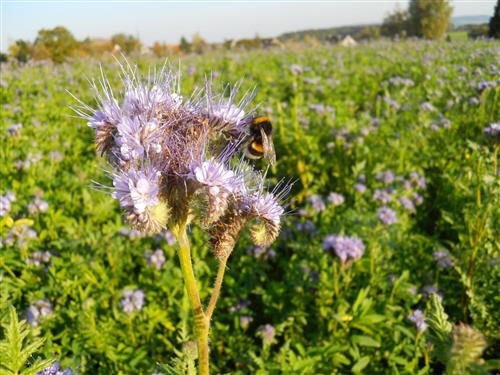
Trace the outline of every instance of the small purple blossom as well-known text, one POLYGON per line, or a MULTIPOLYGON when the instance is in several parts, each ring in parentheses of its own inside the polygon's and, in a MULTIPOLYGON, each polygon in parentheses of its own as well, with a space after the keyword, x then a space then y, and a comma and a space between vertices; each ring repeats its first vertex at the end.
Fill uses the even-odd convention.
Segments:
POLYGON ((388 171, 380 172, 376 174, 376 179, 382 182, 387 185, 393 183, 395 179, 395 176, 393 172, 389 170, 388 171))
POLYGON ((262 327, 261 326, 260 334, 263 340, 263 345, 267 345, 271 344, 274 340, 276 332, 275 328, 271 325, 267 324, 262 327))
POLYGON ((326 208, 326 206, 321 196, 317 194, 315 194, 308 197, 308 201, 316 212, 321 212, 325 210, 326 208))
POLYGON ((242 330, 246 330, 250 324, 253 320, 253 317, 246 315, 240 317, 240 326, 244 329, 242 330))
POLYGON ((367 189, 366 185, 365 185, 361 183, 357 183, 356 185, 355 183, 354 189, 359 193, 364 193, 367 189))
POLYGON ((20 129, 24 126, 20 123, 16 123, 14 124, 13 124, 7 128, 8 133, 13 136, 15 135, 19 135, 19 133, 20 129))
POLYGON ((49 206, 48 202, 44 200, 43 200, 38 196, 34 198, 34 199, 28 206, 28 211, 32 214, 39 212, 44 212, 48 210, 49 206))
POLYGON ((307 220, 303 222, 299 222, 295 224, 295 228, 299 231, 301 231, 309 233, 313 233, 316 231, 316 227, 313 221, 309 220, 307 220))
POLYGON ((429 102, 423 102, 422 104, 421 102, 420 109, 421 111, 432 112, 436 110, 436 108, 429 102))
POLYGON ((391 225, 397 222, 397 217, 396 212, 392 209, 386 206, 383 206, 378 210, 377 217, 384 225, 391 225))
POLYGON ((8 192, 4 195, 0 196, 0 217, 7 215, 7 214, 11 209, 11 205, 16 199, 16 195, 12 192, 8 192))
POLYGON ((28 323, 33 326, 37 326, 42 318, 51 315, 53 311, 52 304, 48 300, 44 299, 40 299, 31 304, 25 311, 25 313, 28 323))
POLYGON ((422 288, 423 297, 428 298, 432 295, 430 294, 435 294, 442 298, 442 295, 440 291, 436 285, 427 285, 422 288))
POLYGON ((402 197, 398 199, 400 200, 399 201, 404 208, 408 211, 413 213, 414 211, 415 213, 415 206, 412 200, 406 197, 402 197))
POLYGON ((159 188, 159 172, 152 168, 144 170, 138 170, 132 168, 121 174, 114 175, 113 182, 116 191, 111 195, 120 202, 120 207, 129 209, 139 215, 144 214, 147 209, 156 206, 159 202, 158 198, 159 188))
POLYGON ((500 141, 500 123, 493 123, 488 126, 484 128, 484 134, 489 137, 494 138, 499 138, 500 141))
POLYGON ((449 253, 443 250, 440 250, 433 253, 434 258, 437 262, 439 267, 442 268, 448 268, 452 266, 453 266, 453 261, 450 256, 449 253))
POLYGON ((385 204, 391 202, 393 198, 390 192, 386 190, 376 189, 374 192, 372 197, 373 199, 385 204))
POLYGON ((163 252, 162 249, 157 249, 153 252, 146 250, 144 252, 144 257, 146 258, 148 266, 153 265, 156 269, 160 269, 163 265, 165 261, 165 257, 163 252))
POLYGON ((329 235, 324 238, 323 243, 323 249, 330 252, 333 250, 336 255, 344 262, 349 259, 355 260, 360 258, 363 255, 365 247, 361 239, 354 237, 343 236, 335 235, 329 235))
POLYGON ((55 361, 53 364, 41 371, 36 373, 36 375, 76 375, 75 371, 74 373, 70 368, 67 368, 63 370, 60 366, 59 362, 55 361))
POLYGON ((137 289, 133 290, 127 289, 122 292, 123 297, 120 303, 124 312, 129 313, 136 311, 141 310, 144 305, 145 293, 141 289, 137 289))
POLYGON ((31 254, 29 258, 26 259, 26 263, 29 265, 39 266, 42 264, 49 264, 51 259, 52 255, 49 251, 36 251, 31 254))
POLYGON ((422 332, 426 330, 428 326, 426 322, 426 318, 422 311, 420 309, 416 309, 408 316, 408 320, 414 323, 416 327, 419 332, 422 332))
POLYGON ((342 205, 345 201, 345 200, 344 196, 338 193, 334 192, 330 192, 327 198, 328 202, 330 203, 334 206, 338 206, 342 205))

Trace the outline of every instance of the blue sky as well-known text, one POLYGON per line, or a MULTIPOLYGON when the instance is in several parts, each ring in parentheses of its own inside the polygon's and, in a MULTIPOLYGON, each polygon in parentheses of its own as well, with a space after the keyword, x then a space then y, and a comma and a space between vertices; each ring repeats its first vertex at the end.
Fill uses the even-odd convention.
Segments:
MULTIPOLYGON (((405 9, 409 0, 376 0, 254 1, 162 1, 158 0, 140 1, 120 1, 116 0, 100 1, 92 0, 82 1, 0 0, 1 15, 1 50, 5 51, 12 42, 18 39, 34 40, 39 29, 50 28, 61 25, 67 27, 79 40, 88 37, 108 37, 115 33, 124 32, 138 36, 146 45, 150 45, 155 41, 174 43, 178 42, 181 36, 191 37, 197 31, 207 40, 213 42, 234 38, 253 37, 257 33, 262 37, 275 36, 285 32, 305 29, 368 23, 379 23, 387 13, 398 4, 405 9)), ((492 15, 496 0, 453 0, 454 15, 492 15)))

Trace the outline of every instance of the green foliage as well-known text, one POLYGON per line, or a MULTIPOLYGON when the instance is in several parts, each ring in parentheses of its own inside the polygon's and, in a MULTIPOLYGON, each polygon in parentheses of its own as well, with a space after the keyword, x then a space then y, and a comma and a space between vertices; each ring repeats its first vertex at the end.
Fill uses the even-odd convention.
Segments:
POLYGON ((48 360, 34 359, 34 355, 40 350, 45 340, 40 338, 30 339, 30 331, 25 320, 19 321, 15 310, 11 305, 3 318, 2 316, 3 338, 0 342, 0 375, 34 375, 50 365, 52 361, 48 360))
POLYGON ((34 47, 46 50, 51 61, 57 63, 61 63, 65 61, 73 55, 78 46, 78 43, 69 30, 61 26, 59 26, 52 29, 44 29, 40 30, 34 43, 34 47))
POLYGON ((119 33, 112 36, 111 38, 111 42, 113 46, 119 46, 121 51, 125 54, 128 55, 139 52, 141 48, 142 44, 138 37, 134 37, 133 35, 127 35, 123 33, 119 33))
POLYGON ((409 34, 428 39, 440 39, 444 37, 448 29, 450 16, 452 12, 452 8, 448 0, 411 0, 409 6, 409 34))
POLYGON ((29 60, 31 52, 31 46, 29 42, 22 40, 18 40, 12 45, 11 45, 9 49, 10 53, 17 61, 21 63, 25 63, 29 60))
POLYGON ((497 0, 497 3, 495 7, 493 16, 490 18, 489 25, 488 36, 492 38, 500 39, 500 0, 497 0))
MULTIPOLYGON (((428 42, 408 40, 399 43, 375 42, 349 49, 333 46, 319 46, 309 49, 211 53, 181 57, 184 96, 212 72, 226 83, 243 79, 242 91, 258 86, 259 111, 272 118, 278 163, 267 172, 274 183, 283 178, 297 178, 289 200, 291 214, 285 218, 280 237, 271 249, 255 250, 244 237, 229 260, 220 301, 214 315, 210 346, 213 373, 254 374, 439 374, 449 362, 450 353, 481 348, 476 334, 450 327, 460 321, 481 332, 488 343, 481 360, 475 354, 467 371, 495 371, 500 343, 499 257, 500 187, 498 176, 498 143, 484 135, 484 127, 500 119, 500 85, 477 89, 480 82, 496 82, 497 44, 489 41, 428 42), (359 260, 343 263, 322 248, 323 238, 330 233, 362 238, 366 250, 359 260), (376 217, 381 204, 372 198, 377 189, 391 189, 392 200, 386 204, 397 212, 398 223, 384 227, 376 217), (343 195, 346 201, 338 206, 328 203, 322 212, 315 211, 307 201, 312 194, 328 195, 332 190, 343 195), (429 329, 420 333, 407 318, 417 307, 427 314, 429 329), (418 191, 424 200, 410 212, 398 200, 418 191), (426 188, 404 188, 413 171, 426 178, 426 188), (445 249, 453 264, 440 268, 432 252, 445 249), (435 284, 444 299, 428 301, 424 287, 435 284), (264 343, 260 331, 267 323, 275 327, 274 340, 264 343), (378 173, 392 170, 396 179, 390 186, 376 178, 378 173), (365 193, 355 190, 364 175, 365 193), (434 111, 425 110, 425 102, 433 103, 434 111), (400 84, 402 77, 413 83, 400 84)), ((42 358, 57 358, 80 374, 117 374, 186 373, 195 361, 184 348, 193 339, 192 322, 174 245, 162 238, 125 235, 119 204, 97 186, 111 186, 104 163, 96 157, 92 131, 83 120, 74 119, 68 105, 75 103, 65 90, 92 104, 87 77, 99 77, 101 63, 114 91, 119 93, 120 79, 115 60, 86 60, 63 65, 2 63, 0 127, 0 175, 2 196, 11 190, 17 197, 8 213, 0 219, 0 251, 1 309, 13 304, 21 312, 40 299, 52 302, 52 312, 40 318, 30 335, 46 340, 38 350, 42 358), (126 314, 121 304, 125 289, 141 289, 146 294, 144 308, 126 314), (149 264, 143 252, 161 248, 167 261, 159 270, 149 264), (47 212, 31 212, 28 207, 38 193, 49 205, 47 212), (51 251, 50 262, 37 265, 30 261, 36 251, 51 251), (29 227, 38 234, 20 241, 17 236, 29 227), (9 129, 20 122, 21 129, 9 129)), ((193 228, 193 256, 201 290, 210 291, 217 267, 204 236, 193 228)), ((163 64, 163 60, 143 57, 129 61, 147 74, 149 66, 163 64)), ((267 168, 264 162, 255 161, 257 167, 267 168)))
POLYGON ((393 37, 397 36, 402 37, 406 35, 408 26, 408 18, 409 16, 407 11, 396 8, 393 12, 389 14, 384 18, 381 28, 381 32, 383 36, 389 37, 393 37))

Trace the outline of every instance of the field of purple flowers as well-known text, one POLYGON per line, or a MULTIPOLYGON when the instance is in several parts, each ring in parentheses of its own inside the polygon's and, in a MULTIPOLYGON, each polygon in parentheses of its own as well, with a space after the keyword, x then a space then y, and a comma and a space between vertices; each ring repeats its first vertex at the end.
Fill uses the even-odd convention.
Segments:
MULTIPOLYGON (((255 246, 246 231, 228 260, 219 303, 212 322, 209 347, 212 373, 230 374, 487 374, 499 371, 500 333, 500 167, 497 160, 500 143, 500 45, 495 42, 410 42, 365 44, 354 48, 328 47, 290 51, 281 50, 187 57, 182 60, 180 94, 187 98, 210 74, 216 83, 241 83, 240 93, 256 88, 255 113, 268 115, 272 121, 277 163, 266 172, 271 189, 283 179, 296 180, 284 203, 286 212, 278 239, 270 246, 255 246)), ((95 107, 96 101, 87 78, 100 78, 100 62, 114 92, 121 90, 120 71, 115 60, 103 62, 79 61, 62 65, 41 64, 3 65, 0 86, 1 109, 0 222, 0 319, 0 374, 194 374, 197 356, 192 317, 176 252, 179 246, 171 229, 151 236, 127 225, 120 208, 119 181, 110 174, 110 166, 97 155, 94 130, 70 108, 79 104, 68 92, 95 107)), ((218 267, 207 234, 194 226, 190 228, 195 273, 206 301, 218 267)), ((164 62, 141 59, 132 62, 147 76, 148 68, 164 62)), ((264 159, 249 162, 258 170, 269 167, 264 159)))

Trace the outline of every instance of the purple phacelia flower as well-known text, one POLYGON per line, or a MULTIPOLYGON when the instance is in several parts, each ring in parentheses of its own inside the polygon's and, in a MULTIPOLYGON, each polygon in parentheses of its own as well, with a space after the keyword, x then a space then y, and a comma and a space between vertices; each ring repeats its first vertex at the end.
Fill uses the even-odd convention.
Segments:
POLYGON ((144 305, 145 293, 141 289, 137 289, 133 290, 127 289, 122 292, 123 297, 120 303, 124 312, 129 313, 136 311, 141 310, 144 305))
POLYGON ((25 311, 26 318, 29 324, 33 326, 37 326, 42 318, 51 315, 53 311, 52 304, 48 300, 44 299, 40 299, 31 304, 25 311))
POLYGON ((34 198, 34 199, 28 206, 28 211, 32 214, 34 214, 38 212, 44 212, 48 210, 49 206, 48 202, 44 200, 43 200, 38 196, 34 198))
POLYGON ((426 322, 426 318, 423 313, 420 309, 416 309, 408 316, 408 320, 414 323, 416 327, 419 332, 422 332, 426 330, 428 326, 426 322))
POLYGON ((372 197, 373 199, 385 204, 388 203, 392 201, 392 195, 386 190, 376 189, 374 192, 372 197))
POLYGON ((128 219, 136 225, 141 227, 147 231, 156 231, 157 228, 161 228, 164 224, 162 218, 153 215, 153 211, 160 205, 159 196, 159 185, 160 173, 154 168, 150 167, 142 170, 132 168, 119 174, 114 174, 113 183, 115 190, 111 196, 120 202, 120 206, 126 210, 128 219))
POLYGON ((246 315, 240 317, 240 326, 244 329, 242 330, 246 330, 250 324, 253 320, 254 319, 250 316, 246 315))
POLYGON ((436 108, 429 102, 423 102, 422 104, 421 102, 420 109, 421 111, 432 112, 436 110, 436 108))
POLYGON ((305 220, 307 221, 296 223, 295 228, 299 231, 301 231, 309 233, 313 233, 316 231, 316 227, 313 221, 309 220, 305 220))
POLYGON ((448 268, 452 266, 453 266, 453 261, 450 256, 449 253, 443 250, 440 250, 433 253, 434 258, 437 262, 439 267, 442 268, 448 268))
POLYGON ((59 363, 60 362, 55 361, 53 364, 41 371, 36 373, 36 375, 75 375, 77 374, 70 369, 71 368, 62 369, 59 363))
POLYGON ((338 193, 334 192, 330 192, 326 200, 334 206, 338 206, 342 205, 345 201, 345 200, 344 196, 338 193))
POLYGON ((404 208, 408 211, 413 213, 414 211, 415 213, 415 206, 412 200, 406 197, 402 197, 398 199, 400 200, 399 201, 404 208))
POLYGON ((385 225, 391 225, 397 222, 397 217, 396 212, 392 209, 388 207, 384 206, 379 209, 377 214, 377 218, 385 225))
POLYGON ((176 239, 174 235, 171 231, 164 229, 160 234, 161 237, 164 238, 168 245, 173 245, 176 243, 176 239))
POLYGON ((324 238, 323 243, 323 249, 326 251, 333 252, 344 262, 349 259, 355 260, 360 258, 363 255, 365 247, 361 239, 354 237, 343 236, 335 235, 329 235, 324 238))
POLYGON ((303 67, 297 64, 294 64, 290 65, 290 70, 291 70, 293 74, 297 75, 303 73, 304 70, 303 67))
POLYGON ((493 123, 486 127, 485 126, 484 133, 485 135, 494 139, 494 138, 498 138, 500 141, 500 123, 493 123))
POLYGON ((49 264, 51 259, 52 255, 49 251, 36 251, 32 253, 31 253, 30 257, 26 259, 26 263, 29 265, 39 266, 42 264, 49 264))
POLYGON ((382 182, 387 185, 393 183, 395 179, 395 176, 393 172, 389 170, 388 171, 380 172, 376 174, 376 179, 382 182))
POLYGON ((309 203, 313 208, 316 212, 321 212, 325 210, 326 208, 326 206, 321 196, 317 194, 316 194, 309 196, 307 199, 309 203))
POLYGON ((156 269, 160 269, 163 265, 165 261, 165 257, 163 252, 162 249, 157 249, 153 252, 146 250, 144 252, 144 257, 146 258, 148 266, 153 265, 156 269))
POLYGON ((365 185, 361 183, 357 183, 356 185, 355 183, 354 189, 359 193, 364 193, 367 189, 366 185, 365 185))
POLYGON ((442 298, 442 295, 440 291, 436 285, 427 285, 422 288, 423 297, 428 298, 432 295, 430 294, 435 294, 442 298))
POLYGON ((6 216, 9 212, 11 209, 11 205, 16 199, 16 195, 12 192, 8 192, 4 195, 0 196, 0 217, 6 216))
POLYGON ((15 135, 19 135, 19 133, 20 129, 24 126, 20 123, 16 123, 14 124, 13 124, 7 128, 8 133, 13 136, 15 135))
POLYGON ((262 336, 263 343, 265 346, 271 344, 274 340, 276 332, 275 328, 271 325, 267 324, 262 327, 261 326, 260 332, 261 338, 262 336))

